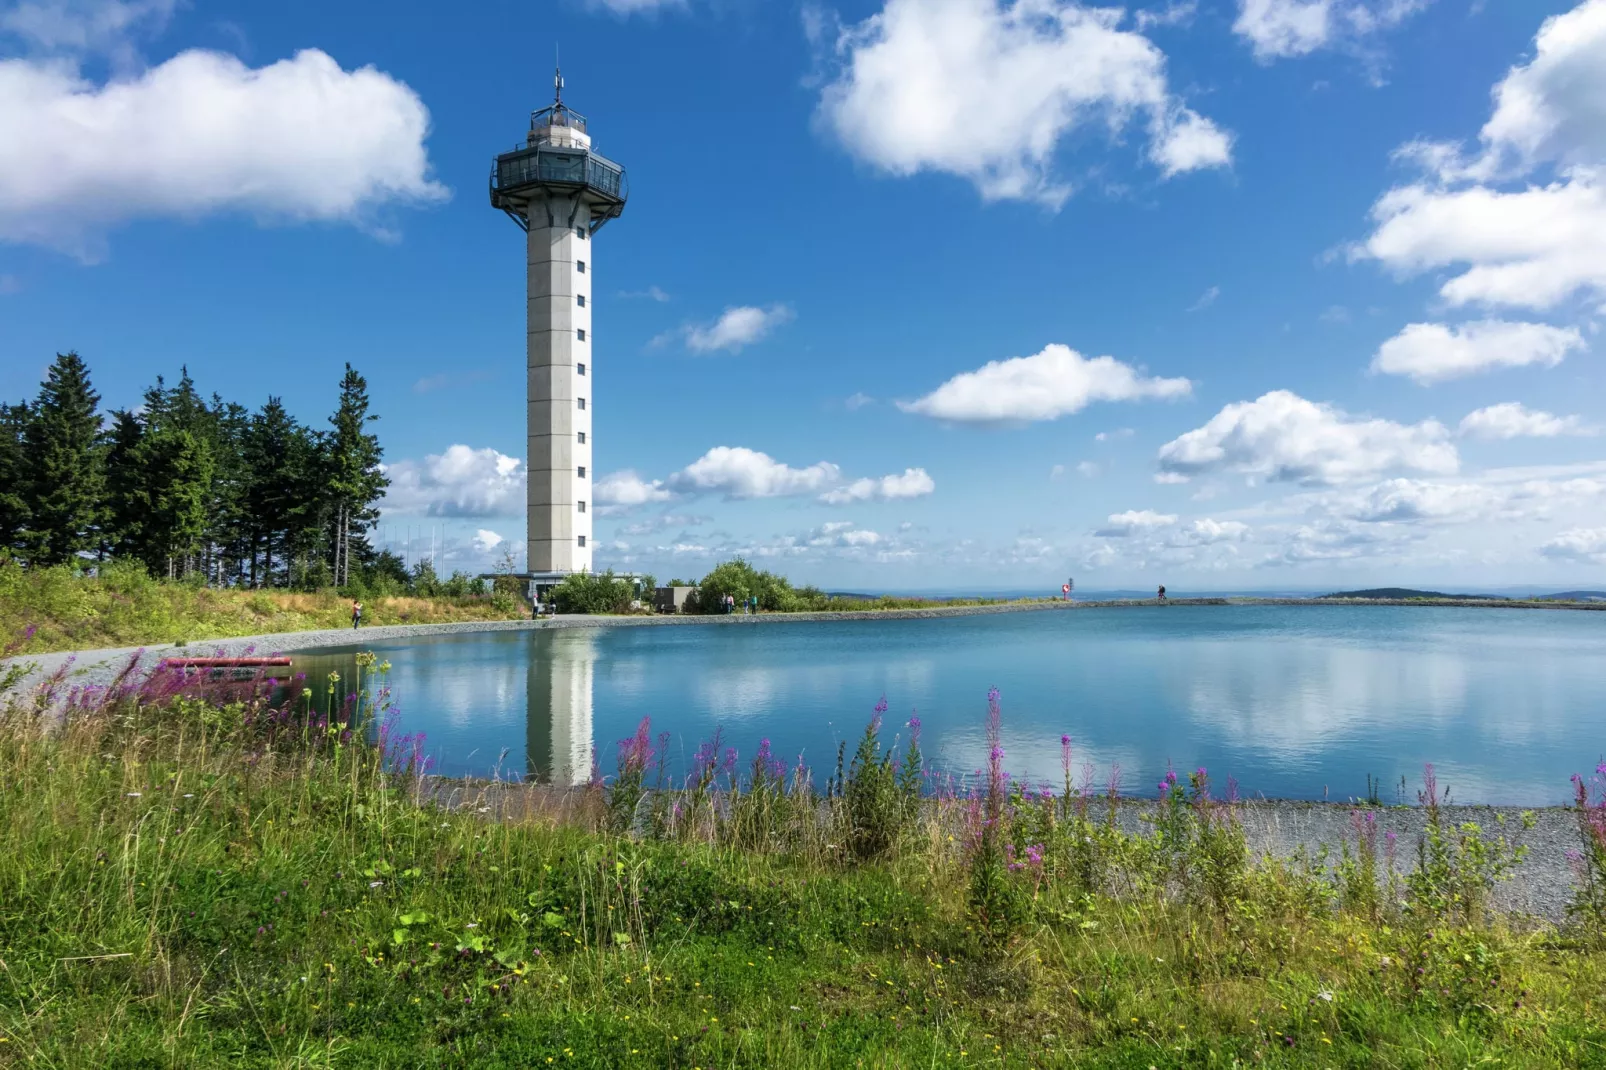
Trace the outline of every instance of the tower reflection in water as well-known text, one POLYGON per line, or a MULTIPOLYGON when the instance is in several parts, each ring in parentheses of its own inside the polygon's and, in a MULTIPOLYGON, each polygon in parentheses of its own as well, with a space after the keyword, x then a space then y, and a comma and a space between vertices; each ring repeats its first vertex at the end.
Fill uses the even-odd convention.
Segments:
POLYGON ((535 636, 528 667, 527 704, 526 779, 539 782, 568 786, 584 784, 591 776, 594 755, 593 732, 594 677, 598 657, 597 638, 592 628, 552 630, 535 636))

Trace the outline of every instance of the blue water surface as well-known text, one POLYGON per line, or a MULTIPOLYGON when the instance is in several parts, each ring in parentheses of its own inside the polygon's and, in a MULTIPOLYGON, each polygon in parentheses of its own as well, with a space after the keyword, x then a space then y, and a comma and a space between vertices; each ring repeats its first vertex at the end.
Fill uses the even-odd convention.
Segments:
POLYGON ((654 734, 667 731, 673 772, 716 730, 747 760, 766 737, 778 756, 806 761, 823 785, 844 739, 851 749, 880 697, 888 699, 887 730, 907 740, 909 716, 919 714, 928 762, 958 775, 984 764, 986 693, 995 685, 1002 693, 1005 763, 1018 777, 1061 782, 1061 734, 1072 737, 1074 776, 1104 785, 1117 765, 1125 793, 1150 795, 1167 768, 1207 767, 1218 785, 1232 775, 1245 795, 1306 799, 1366 797, 1369 775, 1382 783, 1382 801, 1413 801, 1423 765, 1431 761, 1457 801, 1536 804, 1566 801, 1570 773, 1593 769, 1606 749, 1606 613, 1415 607, 1175 606, 1032 612, 936 619, 556 629, 414 638, 296 656, 296 667, 317 682, 334 668, 349 682, 357 649, 372 649, 387 659, 402 732, 423 732, 439 773, 584 780, 594 751, 605 775, 614 768, 615 744, 649 716, 654 734))

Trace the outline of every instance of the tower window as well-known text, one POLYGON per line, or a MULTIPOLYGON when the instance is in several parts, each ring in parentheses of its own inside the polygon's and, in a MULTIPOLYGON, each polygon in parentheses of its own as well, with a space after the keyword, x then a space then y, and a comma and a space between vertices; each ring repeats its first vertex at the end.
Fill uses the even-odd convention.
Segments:
POLYGON ((578 477, 584 479, 586 476, 586 466, 578 466, 578 477))
POLYGON ((580 410, 584 410, 586 407, 586 399, 582 397, 577 399, 578 407, 580 410))
POLYGON ((586 444, 586 433, 582 431, 578 433, 578 444, 586 444))
POLYGON ((585 261, 581 260, 576 260, 577 271, 580 273, 585 273, 586 269, 585 261))
POLYGON ((586 512, 586 502, 582 500, 578 502, 578 511, 582 513, 586 512))
POLYGON ((586 338, 586 330, 580 327, 577 331, 578 340, 583 342, 586 338))
POLYGON ((578 541, 578 546, 582 548, 586 546, 586 536, 582 535, 577 537, 578 541))
POLYGON ((586 298, 584 294, 577 295, 577 302, 579 307, 586 307, 586 298))
POLYGON ((586 228, 583 226, 576 226, 576 236, 581 239, 584 240, 587 236, 586 228))
POLYGON ((584 376, 586 373, 586 365, 583 363, 577 363, 577 370, 579 375, 584 376))

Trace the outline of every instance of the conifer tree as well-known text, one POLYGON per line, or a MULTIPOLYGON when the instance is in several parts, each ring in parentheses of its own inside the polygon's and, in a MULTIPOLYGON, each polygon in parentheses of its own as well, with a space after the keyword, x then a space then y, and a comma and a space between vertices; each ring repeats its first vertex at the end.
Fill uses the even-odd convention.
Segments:
POLYGON ((0 404, 0 552, 15 551, 20 548, 20 541, 26 526, 27 512, 25 488, 24 437, 29 417, 27 404, 12 405, 0 404))
POLYGON ((97 410, 99 398, 92 388, 87 367, 77 353, 57 354, 32 410, 23 440, 25 501, 29 514, 23 549, 31 566, 72 562, 80 552, 95 548, 102 493, 102 481, 97 444, 101 421, 97 410))
POLYGON ((379 417, 370 413, 366 381, 348 362, 341 382, 339 406, 330 419, 331 429, 324 437, 323 473, 331 566, 337 586, 349 582, 354 554, 361 563, 373 556, 365 535, 378 515, 376 505, 389 483, 381 468, 383 453, 377 436, 366 429, 379 417))
POLYGON ((105 496, 102 514, 102 549, 114 557, 143 557, 145 504, 149 496, 146 484, 149 474, 143 466, 144 458, 139 448, 144 436, 144 427, 136 416, 125 410, 116 410, 111 415, 111 427, 106 437, 104 460, 105 468, 105 496))
POLYGON ((146 476, 139 499, 144 512, 139 552, 150 572, 177 578, 191 571, 207 528, 209 498, 213 477, 213 460, 207 442, 186 429, 160 427, 143 436, 135 452, 146 476))

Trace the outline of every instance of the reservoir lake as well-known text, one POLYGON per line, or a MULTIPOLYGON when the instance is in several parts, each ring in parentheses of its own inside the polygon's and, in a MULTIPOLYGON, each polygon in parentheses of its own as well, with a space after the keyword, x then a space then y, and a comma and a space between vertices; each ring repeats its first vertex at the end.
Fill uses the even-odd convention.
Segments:
POLYGON ((1236 605, 1108 608, 913 619, 733 623, 706 626, 586 627, 457 634, 375 642, 292 655, 311 686, 324 687, 331 670, 349 687, 358 650, 371 650, 393 665, 387 677, 402 733, 422 733, 438 774, 575 782, 588 779, 593 751, 604 776, 615 771, 615 745, 649 716, 654 736, 667 731, 669 771, 678 778, 701 742, 719 731, 744 768, 764 738, 789 765, 801 754, 822 789, 844 739, 849 755, 879 699, 887 699, 884 738, 907 742, 909 717, 919 716, 926 762, 947 774, 966 775, 984 765, 987 691, 1001 691, 1005 764, 1017 778, 1061 783, 1061 735, 1071 736, 1075 777, 1103 787, 1117 765, 1124 794, 1151 796, 1169 765, 1182 772, 1204 765, 1219 788, 1232 776, 1245 796, 1318 800, 1364 798, 1373 777, 1383 803, 1414 802, 1424 763, 1431 761, 1456 802, 1534 805, 1567 802, 1572 772, 1593 772, 1606 747, 1606 612, 1357 606, 1236 605))

